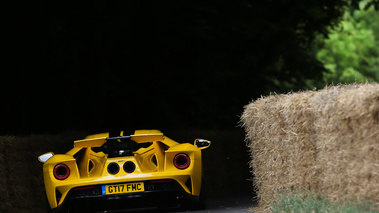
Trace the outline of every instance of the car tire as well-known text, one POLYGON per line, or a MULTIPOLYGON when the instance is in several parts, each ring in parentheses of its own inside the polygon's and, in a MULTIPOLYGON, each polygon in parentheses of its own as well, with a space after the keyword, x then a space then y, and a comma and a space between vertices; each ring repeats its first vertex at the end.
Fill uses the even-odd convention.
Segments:
POLYGON ((53 213, 47 200, 46 200, 45 204, 46 208, 46 213, 53 213))
POLYGON ((76 204, 72 206, 71 207, 69 213, 95 213, 96 211, 96 206, 92 204, 94 203, 87 201, 83 201, 85 202, 80 203, 80 205, 76 204))
POLYGON ((182 204, 182 208, 183 208, 186 210, 202 210, 206 209, 207 205, 206 204, 206 189, 204 180, 203 179, 201 187, 200 194, 197 198, 198 199, 192 200, 194 199, 184 201, 182 204))
POLYGON ((196 202, 194 207, 196 211, 197 210, 202 210, 206 209, 207 205, 206 205, 207 203, 205 182, 203 180, 202 185, 199 198, 197 202, 196 202))

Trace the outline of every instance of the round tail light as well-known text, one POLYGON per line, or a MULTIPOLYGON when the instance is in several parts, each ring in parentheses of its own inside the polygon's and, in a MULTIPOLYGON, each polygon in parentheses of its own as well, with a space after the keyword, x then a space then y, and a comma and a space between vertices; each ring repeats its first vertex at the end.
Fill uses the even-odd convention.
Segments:
POLYGON ((113 175, 117 174, 119 172, 120 168, 118 164, 114 162, 113 162, 109 164, 107 168, 108 172, 113 175))
POLYGON ((176 168, 180 169, 184 169, 188 168, 190 164, 190 160, 189 156, 183 153, 179 154, 177 154, 174 159, 174 164, 176 168))
POLYGON ((54 173, 54 177, 59 180, 63 180, 67 178, 68 178, 69 174, 70 176, 70 171, 67 165, 63 164, 59 164, 55 166, 53 172, 54 173))
POLYGON ((130 173, 134 172, 134 171, 136 167, 134 163, 130 161, 128 161, 124 163, 123 168, 125 172, 130 173))

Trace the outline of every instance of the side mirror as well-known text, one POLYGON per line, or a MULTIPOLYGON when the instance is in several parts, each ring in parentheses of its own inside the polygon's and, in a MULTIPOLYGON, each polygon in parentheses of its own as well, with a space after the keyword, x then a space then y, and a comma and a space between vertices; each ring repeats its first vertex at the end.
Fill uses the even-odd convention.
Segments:
POLYGON ((194 143, 194 145, 200 149, 205 149, 209 147, 211 143, 211 141, 203 139, 196 139, 194 143))
POLYGON ((38 160, 43 163, 44 163, 52 157, 54 156, 54 153, 50 152, 46 153, 38 157, 38 160))

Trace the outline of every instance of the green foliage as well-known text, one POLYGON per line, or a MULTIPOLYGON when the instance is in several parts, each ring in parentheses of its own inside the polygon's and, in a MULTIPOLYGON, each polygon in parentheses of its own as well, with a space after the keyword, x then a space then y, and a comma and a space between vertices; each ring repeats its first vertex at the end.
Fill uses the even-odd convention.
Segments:
POLYGON ((297 191, 288 193, 284 192, 277 193, 273 202, 271 206, 271 211, 274 213, 282 213, 286 212, 297 213, 343 213, 378 213, 379 211, 375 206, 370 203, 366 202, 361 202, 347 201, 341 204, 333 203, 329 202, 326 198, 322 196, 318 196, 308 191, 303 192, 297 191))
POLYGON ((339 25, 329 33, 328 38, 324 39, 324 37, 320 35, 316 40, 317 50, 316 57, 323 63, 328 72, 324 72, 323 79, 324 83, 328 84, 335 83, 348 83, 366 81, 370 82, 379 81, 379 12, 374 9, 374 6, 371 6, 365 10, 368 1, 362 1, 359 5, 360 9, 351 8, 345 12, 343 19, 339 25))

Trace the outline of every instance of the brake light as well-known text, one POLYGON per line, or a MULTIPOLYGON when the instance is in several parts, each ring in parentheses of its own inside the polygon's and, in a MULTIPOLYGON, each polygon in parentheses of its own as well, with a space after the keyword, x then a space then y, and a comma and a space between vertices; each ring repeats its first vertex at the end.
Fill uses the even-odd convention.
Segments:
POLYGON ((189 167, 190 163, 190 159, 188 155, 183 153, 179 154, 177 154, 174 159, 174 164, 176 168, 181 169, 185 169, 189 167))
POLYGON ((76 191, 79 190, 91 189, 94 189, 96 187, 94 186, 84 186, 86 187, 81 187, 73 189, 76 191))
POLYGON ((55 166, 53 171, 54 175, 55 178, 59 180, 63 180, 69 177, 70 173, 69 167, 67 165, 63 164, 59 164, 55 166))

